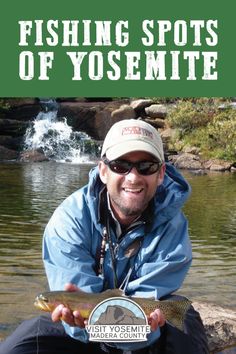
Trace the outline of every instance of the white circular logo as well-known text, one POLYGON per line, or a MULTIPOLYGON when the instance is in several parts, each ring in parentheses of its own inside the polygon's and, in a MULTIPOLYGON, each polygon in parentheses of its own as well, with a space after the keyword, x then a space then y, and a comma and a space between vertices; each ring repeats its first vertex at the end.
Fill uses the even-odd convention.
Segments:
POLYGON ((93 310, 90 315, 86 329, 89 334, 89 341, 105 342, 139 342, 147 340, 147 334, 150 333, 150 327, 148 324, 147 318, 141 307, 132 300, 121 297, 113 297, 105 300, 98 304, 93 310))

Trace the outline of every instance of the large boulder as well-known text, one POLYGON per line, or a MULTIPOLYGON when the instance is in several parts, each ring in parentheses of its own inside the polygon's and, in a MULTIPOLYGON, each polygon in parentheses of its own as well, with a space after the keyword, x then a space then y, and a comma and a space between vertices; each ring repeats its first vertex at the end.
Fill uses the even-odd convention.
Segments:
POLYGON ((134 109, 127 104, 127 100, 117 100, 119 101, 103 102, 62 102, 59 107, 58 113, 58 117, 67 117, 67 123, 72 126, 74 130, 78 131, 82 131, 86 133, 94 139, 99 140, 103 140, 107 132, 114 123, 120 120, 128 118, 135 118, 136 116, 134 109))
POLYGON ((203 166, 201 161, 200 160, 199 156, 195 155, 196 154, 185 153, 181 153, 181 154, 176 156, 172 156, 172 161, 177 168, 182 169, 196 170, 203 169, 203 166))

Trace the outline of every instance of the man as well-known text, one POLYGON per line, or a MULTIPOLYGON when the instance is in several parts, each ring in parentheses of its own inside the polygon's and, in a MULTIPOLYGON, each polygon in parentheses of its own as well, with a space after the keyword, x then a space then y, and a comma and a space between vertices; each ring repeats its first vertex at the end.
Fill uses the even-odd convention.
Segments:
MULTIPOLYGON (((114 124, 105 138, 99 164, 90 172, 88 184, 68 197, 55 211, 45 230, 43 245, 43 257, 50 290, 65 289, 71 291, 82 290, 95 293, 114 288, 122 288, 127 295, 159 299, 169 296, 175 291, 180 288, 190 266, 192 257, 186 221, 181 209, 190 192, 190 187, 181 175, 171 166, 165 163, 162 141, 157 131, 145 121, 129 119, 114 124)), ((53 312, 51 318, 43 316, 22 324, 3 344, 0 351, 1 354, 65 353, 79 353, 85 351, 100 353, 118 353, 157 354, 161 353, 192 354, 208 353, 205 334, 198 314, 191 308, 185 320, 185 334, 166 323, 163 313, 156 309, 148 319, 152 330, 146 342, 122 343, 95 343, 89 342, 84 320, 78 311, 73 312, 61 303, 53 312)))

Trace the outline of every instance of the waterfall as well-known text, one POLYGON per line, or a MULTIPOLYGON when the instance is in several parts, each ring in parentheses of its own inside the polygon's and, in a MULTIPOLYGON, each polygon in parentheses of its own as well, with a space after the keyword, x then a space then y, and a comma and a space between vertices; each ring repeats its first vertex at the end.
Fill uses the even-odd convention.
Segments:
POLYGON ((100 148, 96 142, 89 137, 86 133, 80 132, 74 132, 72 128, 67 123, 67 118, 62 118, 58 119, 57 114, 57 110, 53 109, 53 110, 44 109, 44 112, 39 112, 32 125, 27 130, 25 134, 24 146, 24 150, 41 150, 49 159, 62 162, 83 163, 91 163, 96 160, 99 154, 99 150, 100 148))

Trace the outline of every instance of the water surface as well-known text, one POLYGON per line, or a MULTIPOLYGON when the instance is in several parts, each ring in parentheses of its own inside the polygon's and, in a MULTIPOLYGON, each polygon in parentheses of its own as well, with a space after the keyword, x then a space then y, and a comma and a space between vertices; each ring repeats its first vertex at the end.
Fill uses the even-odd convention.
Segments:
MULTIPOLYGON (((30 164, 4 163, 0 164, 0 306, 1 310, 0 321, 0 335, 5 336, 22 320, 33 316, 38 313, 33 306, 33 301, 37 293, 46 289, 47 285, 41 257, 41 244, 43 230, 52 212, 65 197, 87 182, 88 174, 92 164, 67 164, 52 162, 30 164)), ((193 247, 194 260, 190 271, 180 292, 188 296, 193 300, 213 301, 219 304, 230 306, 236 309, 236 294, 235 290, 236 278, 236 263, 235 259, 236 247, 236 173, 218 173, 201 176, 195 176, 188 172, 183 173, 192 186, 192 196, 183 210, 188 217, 190 233, 193 247)))

